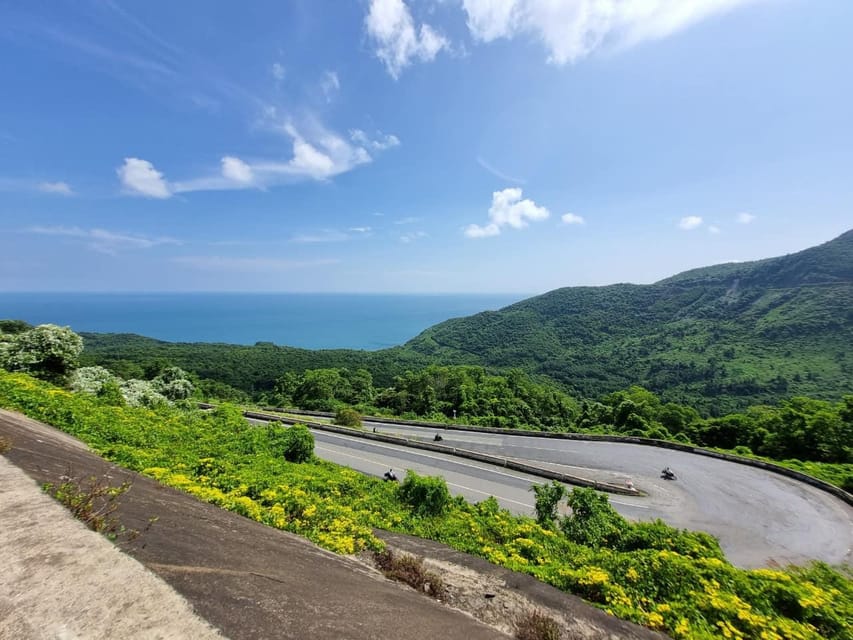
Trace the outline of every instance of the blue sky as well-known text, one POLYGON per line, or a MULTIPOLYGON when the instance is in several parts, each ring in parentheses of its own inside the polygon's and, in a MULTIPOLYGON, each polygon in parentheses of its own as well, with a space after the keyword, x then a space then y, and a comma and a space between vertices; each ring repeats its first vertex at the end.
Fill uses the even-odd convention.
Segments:
POLYGON ((0 3, 0 291, 251 291, 539 293, 562 286, 654 281, 691 267, 786 254, 830 239, 853 226, 853 39, 853 2, 814 0, 337 0, 225 2, 44 1, 0 3))

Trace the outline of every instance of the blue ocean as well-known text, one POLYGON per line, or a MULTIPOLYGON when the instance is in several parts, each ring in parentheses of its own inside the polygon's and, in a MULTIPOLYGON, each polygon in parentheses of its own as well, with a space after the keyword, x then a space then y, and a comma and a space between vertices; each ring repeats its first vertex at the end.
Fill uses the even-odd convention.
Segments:
POLYGON ((70 327, 78 332, 131 333, 173 342, 216 342, 238 344, 252 344, 262 341, 283 345, 314 349, 340 348, 374 350, 402 344, 433 324, 452 318, 500 308, 527 297, 521 294, 467 295, 301 294, 177 293, 0 293, 0 319, 19 319, 34 324, 52 323, 70 327))

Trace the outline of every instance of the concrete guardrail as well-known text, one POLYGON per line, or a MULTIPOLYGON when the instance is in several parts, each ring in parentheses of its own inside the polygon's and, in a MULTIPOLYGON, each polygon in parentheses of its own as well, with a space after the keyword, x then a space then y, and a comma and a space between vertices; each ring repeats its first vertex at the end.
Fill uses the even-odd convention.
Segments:
MULTIPOLYGON (((809 475, 777 464, 670 441, 630 436, 622 436, 598 434, 562 433, 494 428, 421 421, 416 421, 379 417, 364 416, 363 421, 468 432, 482 432, 513 436, 521 436, 633 444, 670 449, 715 458, 758 468, 803 482, 833 495, 853 507, 853 495, 836 486, 809 475)), ((593 486, 597 484, 602 490, 609 491, 601 485, 608 483, 598 483, 578 477, 579 483, 557 478, 548 474, 557 472, 537 468, 536 475, 555 479, 571 484, 580 484, 580 486, 593 486)), ((333 413, 274 408, 264 408, 268 411, 281 412, 318 417, 334 417, 333 413)), ((614 493, 639 494, 624 487, 608 484, 608 486, 620 489, 614 493)), ((528 466, 512 461, 507 461, 513 465, 528 466)))

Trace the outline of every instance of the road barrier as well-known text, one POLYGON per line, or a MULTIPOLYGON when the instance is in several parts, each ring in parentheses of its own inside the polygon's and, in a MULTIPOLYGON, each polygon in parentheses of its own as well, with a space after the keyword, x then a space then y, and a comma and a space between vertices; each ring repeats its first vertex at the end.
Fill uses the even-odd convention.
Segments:
MULTIPOLYGON (((803 482, 833 495, 853 507, 853 495, 836 486, 804 473, 777 464, 670 441, 630 436, 623 436, 596 434, 561 433, 494 428, 421 421, 414 421, 390 418, 363 416, 364 421, 371 422, 467 432, 489 433, 512 436, 520 436, 633 444, 663 448, 701 455, 758 468, 803 482)), ((612 491, 604 486, 613 487, 612 492, 639 495, 624 487, 580 478, 575 478, 580 482, 562 481, 583 486, 593 486, 597 484, 604 491, 612 491)), ((280 413, 284 412, 315 417, 334 417, 334 413, 275 408, 265 408, 265 410, 280 413)), ((552 477, 549 470, 538 468, 536 474, 545 477, 552 477)), ((513 461, 508 461, 514 465, 529 466, 513 461)))
MULTIPOLYGON (((601 482, 555 471, 501 457, 451 446, 367 431, 308 420, 302 420, 253 411, 244 411, 243 414, 246 418, 258 420, 275 421, 287 424, 304 424, 314 429, 419 449, 436 452, 495 465, 577 486, 587 487, 606 492, 634 496, 644 495, 639 490, 606 482, 601 482)), ((212 408, 213 405, 203 405, 202 408, 212 408)), ((300 411, 300 415, 309 415, 300 411)), ((323 415, 318 417, 329 417, 323 415)))

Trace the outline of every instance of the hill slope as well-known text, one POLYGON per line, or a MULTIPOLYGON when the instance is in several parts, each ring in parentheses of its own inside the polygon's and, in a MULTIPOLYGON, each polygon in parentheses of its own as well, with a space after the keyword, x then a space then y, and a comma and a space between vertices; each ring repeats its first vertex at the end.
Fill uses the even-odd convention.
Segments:
POLYGON ((582 396, 596 396, 639 383, 671 400, 684 402, 714 414, 797 394, 830 399, 851 392, 853 373, 853 229, 830 242, 794 254, 754 262, 727 264, 688 271, 650 285, 619 284, 605 287, 574 287, 559 289, 492 312, 450 320, 430 328, 405 345, 405 349, 445 363, 473 363, 498 367, 518 367, 556 379, 582 396))

